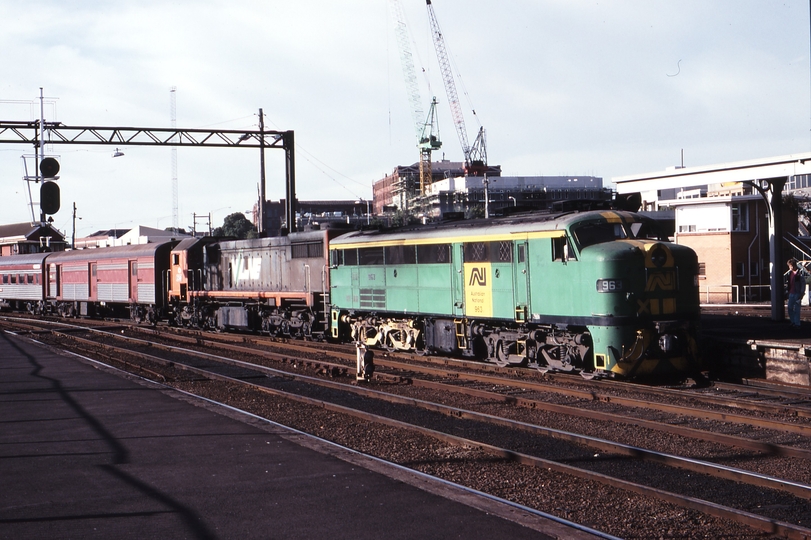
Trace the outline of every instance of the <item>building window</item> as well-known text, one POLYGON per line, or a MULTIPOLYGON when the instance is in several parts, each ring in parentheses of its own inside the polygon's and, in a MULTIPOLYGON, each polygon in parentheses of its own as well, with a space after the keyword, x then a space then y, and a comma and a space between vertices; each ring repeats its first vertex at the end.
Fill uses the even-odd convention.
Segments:
POLYGON ((682 233, 692 232, 696 232, 697 228, 696 225, 679 225, 679 232, 682 233))
POLYGON ((757 277, 759 274, 759 263, 757 262, 750 262, 750 275, 753 277, 757 277))
POLYGON ((706 263, 704 262, 699 262, 699 276, 706 276, 706 263))
POLYGON ((737 262, 735 265, 736 269, 736 277, 745 277, 745 271, 746 267, 745 263, 741 262, 737 262))
POLYGON ((732 225, 731 230, 735 232, 748 232, 749 228, 749 222, 748 203, 733 203, 731 206, 731 211, 732 225))

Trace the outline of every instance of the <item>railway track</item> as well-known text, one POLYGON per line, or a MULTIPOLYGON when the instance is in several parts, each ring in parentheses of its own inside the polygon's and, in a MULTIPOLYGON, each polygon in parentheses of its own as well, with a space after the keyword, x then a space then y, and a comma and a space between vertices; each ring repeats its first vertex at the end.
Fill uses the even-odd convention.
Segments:
MULTIPOLYGON (((802 526, 808 519, 811 474, 805 470, 791 479, 701 459, 692 454, 712 454, 720 461, 756 461, 764 468, 785 469, 785 460, 808 462, 809 452, 801 447, 764 443, 731 436, 685 435, 680 426, 536 400, 531 393, 549 392, 505 377, 464 375, 454 374, 440 382, 441 373, 419 373, 415 367, 389 366, 397 361, 378 359, 379 368, 412 370, 410 377, 394 372, 382 375, 379 382, 363 388, 339 380, 352 369, 340 353, 320 353, 321 360, 291 358, 290 353, 259 351, 247 344, 212 357, 192 349, 212 350, 212 339, 189 335, 181 339, 193 342, 182 347, 165 345, 166 337, 135 340, 117 327, 107 330, 74 328, 61 334, 42 333, 62 343, 69 340, 91 354, 184 389, 214 395, 261 409, 271 407, 277 415, 283 410, 307 408, 318 421, 291 418, 291 423, 303 423, 320 435, 331 425, 334 438, 348 437, 361 421, 373 427, 362 431, 355 446, 372 446, 377 454, 401 462, 458 482, 460 475, 475 484, 490 476, 490 492, 517 491, 516 484, 534 493, 534 500, 520 500, 529 495, 515 495, 516 502, 536 507, 572 498, 582 489, 586 500, 636 497, 637 509, 660 501, 654 515, 668 516, 676 512, 699 512, 772 533, 799 538, 808 537, 809 531, 802 526), (443 456, 419 459, 367 439, 383 427, 397 433, 397 447, 410 448, 415 437, 427 439, 427 448, 434 448, 439 440, 443 456), (588 435, 548 425, 553 417, 569 417, 612 437, 588 435), (683 452, 669 453, 652 447, 665 444, 649 432, 692 441, 683 452), (456 460, 466 463, 451 471, 448 462, 456 460), (561 485, 538 493, 537 485, 561 485), (634 437, 642 443, 633 445, 622 438, 634 437), (549 475, 562 475, 566 480, 550 480, 549 475), (755 508, 766 499, 770 508, 755 508), (297 407, 279 405, 293 400, 297 407), (499 481, 514 477, 514 484, 499 481), (686 470, 692 480, 685 484, 686 470), (528 485, 533 477, 540 484, 528 485), (310 374, 290 372, 302 369, 310 374), (492 386, 485 390, 474 386, 492 386)), ((550 395, 614 406, 619 398, 604 401, 574 396, 570 393, 550 395)), ((623 534, 608 516, 599 528, 613 534, 623 534)), ((680 516, 679 522, 697 520, 706 533, 706 518, 680 516)), ((594 520, 594 510, 583 511, 584 521, 594 520)), ((713 521, 722 530, 738 527, 713 521)), ((741 529, 742 535, 758 535, 741 529)))

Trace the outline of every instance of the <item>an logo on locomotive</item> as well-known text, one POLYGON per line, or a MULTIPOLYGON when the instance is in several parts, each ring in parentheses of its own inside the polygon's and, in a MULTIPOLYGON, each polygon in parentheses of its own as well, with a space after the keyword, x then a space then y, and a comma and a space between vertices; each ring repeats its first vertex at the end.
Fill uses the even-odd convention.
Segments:
POLYGON ((468 286, 476 286, 487 287, 487 273, 485 268, 476 267, 471 269, 470 277, 469 279, 468 286))
POLYGON ((651 273, 648 277, 645 289, 648 293, 656 290, 669 291, 676 290, 676 274, 672 271, 664 271, 658 272, 651 273))
POLYGON ((490 263, 464 263, 464 285, 465 307, 465 315, 472 317, 489 317, 493 316, 493 309, 492 282, 488 277, 491 271, 491 267, 490 263))

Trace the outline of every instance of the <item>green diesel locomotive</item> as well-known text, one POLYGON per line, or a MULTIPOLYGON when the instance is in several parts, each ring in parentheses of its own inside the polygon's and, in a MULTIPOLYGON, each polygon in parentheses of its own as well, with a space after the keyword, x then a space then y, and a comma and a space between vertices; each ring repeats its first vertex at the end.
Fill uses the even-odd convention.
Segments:
POLYGON ((439 353, 472 357, 503 365, 514 364, 556 370, 629 377, 694 372, 700 367, 695 337, 699 317, 698 264, 695 251, 658 237, 654 221, 637 214, 613 210, 576 213, 514 216, 484 220, 462 221, 388 231, 357 231, 330 241, 330 332, 334 339, 352 340, 364 346, 422 353, 439 353))

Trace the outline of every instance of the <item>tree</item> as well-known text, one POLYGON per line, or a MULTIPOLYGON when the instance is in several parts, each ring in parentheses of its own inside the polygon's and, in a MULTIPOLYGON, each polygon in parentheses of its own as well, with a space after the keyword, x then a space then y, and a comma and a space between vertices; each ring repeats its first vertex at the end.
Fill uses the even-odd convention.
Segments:
POLYGON ((254 225, 246 218, 244 214, 240 212, 236 212, 229 215, 224 218, 223 226, 214 228, 213 235, 219 237, 230 236, 235 237, 240 239, 257 237, 257 231, 254 225))

